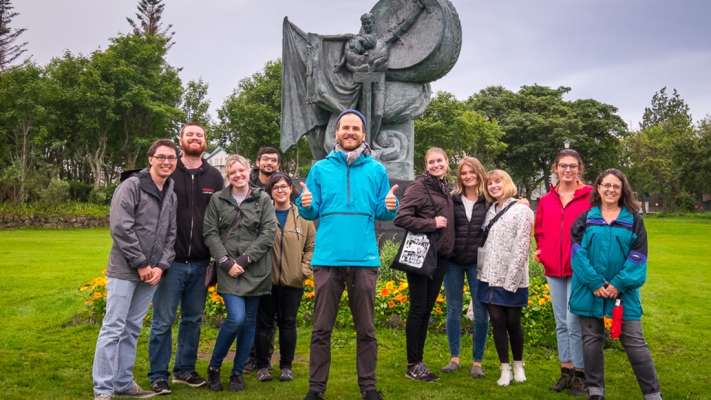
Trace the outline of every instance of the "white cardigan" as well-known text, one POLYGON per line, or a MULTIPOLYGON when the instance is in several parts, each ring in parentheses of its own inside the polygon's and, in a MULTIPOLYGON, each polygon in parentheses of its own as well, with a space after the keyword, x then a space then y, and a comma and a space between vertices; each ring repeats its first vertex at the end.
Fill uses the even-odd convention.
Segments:
MULTIPOLYGON (((531 232, 534 220, 534 213, 529 207, 521 204, 515 204, 491 227, 485 246, 479 251, 477 278, 493 287, 501 287, 510 292, 514 292, 520 288, 528 287, 529 283, 528 269, 531 232)), ((487 212, 486 218, 483 226, 487 226, 490 220, 502 209, 516 199, 508 199, 499 210, 496 210, 496 203, 492 204, 487 212)))

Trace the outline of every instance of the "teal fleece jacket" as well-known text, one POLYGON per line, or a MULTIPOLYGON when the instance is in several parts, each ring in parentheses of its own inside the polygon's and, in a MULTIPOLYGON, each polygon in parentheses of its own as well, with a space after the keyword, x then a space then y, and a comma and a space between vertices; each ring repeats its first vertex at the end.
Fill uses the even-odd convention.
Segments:
POLYGON ((616 219, 609 224, 604 220, 599 207, 594 207, 578 218, 571 228, 572 243, 572 252, 571 261, 573 273, 571 294, 569 304, 571 312, 579 316, 600 318, 611 315, 615 300, 595 296, 593 292, 606 284, 612 284, 618 291, 624 307, 624 320, 640 320, 642 315, 640 288, 646 280, 647 258, 647 237, 642 218, 623 207, 616 219))

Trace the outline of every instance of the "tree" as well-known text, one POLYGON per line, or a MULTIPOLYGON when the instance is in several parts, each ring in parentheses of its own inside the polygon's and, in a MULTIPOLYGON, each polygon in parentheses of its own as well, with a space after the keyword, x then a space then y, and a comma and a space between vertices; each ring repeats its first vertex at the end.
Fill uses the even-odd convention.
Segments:
POLYGON ((10 0, 0 0, 0 71, 7 69, 9 66, 27 51, 25 48, 28 42, 15 43, 19 36, 26 31, 26 28, 11 28, 12 19, 20 14, 13 11, 13 7, 10 0))
POLYGON ((28 178, 30 174, 32 165, 35 140, 45 130, 44 121, 47 115, 45 104, 45 98, 47 90, 47 84, 42 67, 29 63, 14 67, 2 72, 0 81, 0 139, 9 146, 6 153, 9 157, 10 169, 16 171, 9 178, 16 181, 16 185, 11 195, 13 201, 21 203, 28 199, 28 178))
POLYGON ((184 121, 191 121, 199 124, 208 129, 211 124, 211 119, 209 112, 210 101, 207 97, 208 91, 208 83, 200 79, 198 81, 190 80, 187 84, 183 91, 181 105, 181 109, 184 115, 184 121))
MULTIPOLYGON (((181 112, 179 108, 182 86, 176 69, 170 66, 165 59, 166 49, 166 39, 156 35, 141 36, 135 35, 121 36, 111 39, 111 45, 104 51, 92 54, 91 67, 100 91, 106 95, 114 108, 109 112, 117 117, 110 128, 110 141, 118 140, 118 144, 111 154, 118 157, 108 169, 114 171, 120 166, 127 169, 136 168, 138 159, 156 138, 168 136, 172 129, 180 120, 181 112)), ((106 118, 112 119, 107 113, 106 118)))
MULTIPOLYGON (((282 64, 281 60, 274 60, 266 63, 262 71, 240 81, 238 86, 218 110, 218 124, 216 128, 219 143, 229 152, 236 152, 250 159, 254 159, 258 150, 262 146, 280 147, 281 83, 282 64)), ((288 173, 297 176, 304 176, 311 164, 311 158, 307 140, 303 138, 282 155, 282 169, 288 173), (306 158, 301 157, 302 154, 308 154, 306 158)))
POLYGON ((428 147, 442 147, 448 154, 450 159, 451 167, 454 168, 459 160, 465 156, 474 156, 480 159, 485 164, 492 165, 498 156, 507 146, 501 140, 505 132, 495 122, 487 121, 481 114, 468 109, 464 103, 459 101, 451 94, 447 92, 438 92, 432 100, 424 114, 415 120, 415 169, 422 172, 424 155, 428 147))
POLYGON ((230 152, 236 152, 251 159, 255 157, 259 147, 267 145, 278 148, 280 141, 281 85, 281 75, 282 65, 281 60, 267 62, 262 72, 256 72, 251 76, 240 81, 238 87, 225 101, 218 111, 218 117, 220 121, 220 139, 223 146, 230 152))
POLYGON ((672 123, 688 127, 692 125, 692 118, 690 114, 689 107, 686 103, 680 96, 676 89, 673 89, 671 97, 666 93, 666 87, 663 87, 653 95, 650 107, 645 107, 643 117, 640 123, 640 129, 644 129, 662 123, 672 123))
POLYGON ((654 196, 660 199, 665 210, 672 210, 692 207, 694 200, 692 193, 699 195, 699 187, 693 177, 698 175, 693 171, 689 171, 689 161, 695 159, 703 164, 703 156, 694 156, 699 139, 694 132, 688 106, 675 89, 671 98, 666 93, 666 88, 662 88, 652 98, 650 107, 645 108, 639 131, 631 134, 624 146, 625 152, 626 168, 633 186, 644 198, 654 196))
POLYGON ((535 189, 542 184, 550 185, 550 167, 556 154, 567 143, 580 152, 589 167, 588 177, 601 169, 616 165, 616 155, 619 151, 619 140, 626 132, 626 126, 614 107, 591 99, 568 101, 563 98, 571 89, 567 87, 550 88, 538 85, 522 86, 517 93, 501 87, 487 87, 467 100, 468 107, 483 114, 488 120, 497 122, 505 132, 503 139, 507 146, 507 151, 497 160, 497 164, 508 169, 526 197, 530 197, 535 189))
POLYGON ((169 32, 173 25, 171 24, 164 28, 162 26, 162 16, 165 6, 162 0, 140 0, 137 6, 138 11, 135 15, 136 21, 128 17, 126 19, 131 26, 135 35, 154 35, 164 37, 166 48, 169 49, 174 43, 173 38, 176 32, 169 32))

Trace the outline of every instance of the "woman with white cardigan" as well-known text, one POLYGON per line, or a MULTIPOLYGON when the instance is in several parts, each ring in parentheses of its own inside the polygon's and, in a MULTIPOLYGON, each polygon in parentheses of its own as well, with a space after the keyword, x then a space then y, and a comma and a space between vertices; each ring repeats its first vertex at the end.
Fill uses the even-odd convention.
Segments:
POLYGON ((523 361, 523 331, 521 323, 522 308, 528 304, 528 262, 531 231, 535 215, 527 205, 518 203, 514 197, 517 191, 511 177, 504 170, 493 170, 487 174, 487 190, 494 203, 490 206, 483 226, 486 239, 480 253, 478 275, 479 284, 477 296, 480 301, 487 306, 493 328, 494 342, 501 365, 501 375, 496 384, 502 386, 508 386, 512 379, 516 382, 522 382, 526 380, 523 361), (509 341, 511 346, 513 361, 513 370, 509 360, 509 341))

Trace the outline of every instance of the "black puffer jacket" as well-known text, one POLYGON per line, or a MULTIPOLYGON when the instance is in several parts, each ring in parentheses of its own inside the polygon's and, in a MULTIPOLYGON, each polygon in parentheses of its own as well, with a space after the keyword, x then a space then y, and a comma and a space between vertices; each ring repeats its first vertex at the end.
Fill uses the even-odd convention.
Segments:
POLYGON ((397 215, 393 222, 395 226, 402 228, 415 233, 427 233, 439 231, 438 244, 438 251, 440 256, 450 256, 454 246, 454 218, 452 200, 447 187, 442 182, 428 174, 416 177, 415 182, 408 186, 401 200, 397 215), (447 218, 448 223, 446 228, 436 228, 435 216, 443 216, 447 218))
POLYGON ((482 240, 482 227, 488 208, 487 204, 483 196, 479 197, 478 201, 474 204, 471 217, 471 221, 467 219, 465 208, 461 198, 462 194, 453 194, 452 197, 454 208, 454 218, 455 240, 454 249, 450 257, 453 262, 462 265, 477 264, 477 252, 482 240))

